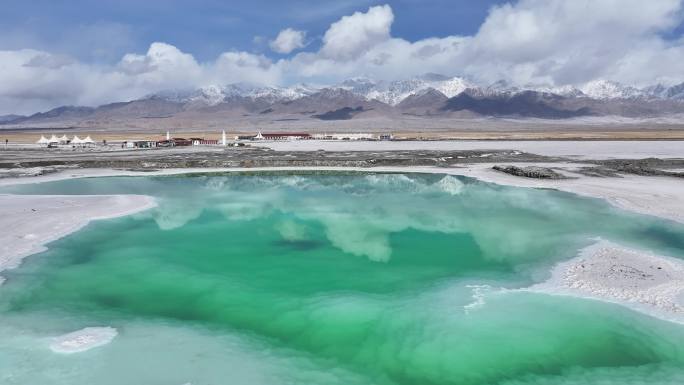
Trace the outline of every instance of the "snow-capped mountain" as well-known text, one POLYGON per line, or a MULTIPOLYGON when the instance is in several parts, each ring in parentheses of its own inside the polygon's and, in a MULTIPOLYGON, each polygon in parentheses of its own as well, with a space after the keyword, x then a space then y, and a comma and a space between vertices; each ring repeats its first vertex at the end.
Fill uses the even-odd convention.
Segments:
POLYGON ((649 95, 645 92, 635 87, 626 86, 616 82, 605 80, 594 80, 583 85, 579 88, 583 94, 590 98, 599 100, 612 99, 628 99, 641 98, 649 95))
POLYGON ((319 89, 305 85, 298 85, 291 87, 266 87, 254 86, 243 83, 237 83, 224 86, 212 85, 202 87, 196 90, 187 91, 179 90, 173 90, 163 91, 152 95, 148 95, 146 99, 154 98, 179 103, 188 103, 199 104, 207 106, 214 106, 224 102, 232 98, 239 98, 262 99, 269 102, 291 101, 297 99, 316 93, 319 89))
POLYGON ((468 88, 473 86, 471 83, 460 77, 449 78, 434 74, 428 74, 423 76, 409 79, 387 82, 376 82, 372 80, 363 78, 352 79, 341 83, 338 87, 346 89, 369 100, 376 100, 394 106, 398 104, 410 96, 419 94, 429 89, 433 89, 440 92, 448 97, 456 96, 468 88))
POLYGON ((657 98, 664 99, 680 100, 684 100, 684 82, 676 85, 669 87, 664 86, 660 84, 654 86, 648 87, 644 90, 650 95, 657 98))
POLYGON ((450 98, 455 96, 463 92, 469 88, 475 87, 475 85, 462 78, 458 77, 455 77, 450 79, 442 81, 437 84, 432 84, 430 87, 442 93, 446 96, 450 98))
POLYGON ((537 85, 529 85, 522 88, 526 90, 530 90, 542 93, 552 94, 570 98, 578 97, 582 97, 586 96, 580 89, 574 86, 570 85, 559 86, 537 85))
POLYGON ((684 113, 684 83, 676 85, 657 85, 641 88, 606 80, 597 80, 582 84, 561 86, 538 84, 519 85, 504 80, 489 84, 483 84, 461 77, 448 77, 436 74, 428 74, 404 80, 388 81, 365 78, 354 78, 329 86, 313 86, 302 84, 288 87, 258 86, 243 83, 224 85, 209 85, 193 90, 167 90, 132 101, 111 103, 97 107, 64 106, 29 116, 3 119, 1 125, 49 125, 60 122, 69 125, 120 122, 127 122, 138 119, 146 122, 177 117, 185 122, 197 122, 203 119, 252 119, 260 121, 289 122, 304 120, 401 119, 405 117, 439 118, 498 117, 560 119, 580 117, 618 116, 629 118, 680 116, 684 113))
POLYGON ((372 92, 378 87, 378 83, 370 79, 361 77, 346 80, 336 86, 333 86, 333 88, 339 88, 347 90, 357 95, 367 95, 372 92))
POLYGON ((666 95, 667 98, 672 99, 680 100, 684 100, 684 83, 680 83, 680 84, 667 88, 666 95))
POLYGON ((450 78, 434 74, 428 74, 423 76, 405 80, 391 81, 376 81, 366 78, 353 78, 328 87, 316 87, 303 84, 287 87, 270 87, 254 86, 242 83, 232 84, 223 86, 211 85, 188 91, 180 90, 169 90, 156 93, 145 97, 180 103, 189 103, 214 106, 233 98, 261 99, 270 102, 279 102, 296 100, 306 96, 310 96, 328 89, 340 89, 348 91, 369 101, 374 100, 393 106, 398 104, 409 96, 416 95, 430 89, 434 89, 449 98, 457 95, 469 88, 476 88, 475 84, 461 77, 450 78))
POLYGON ((562 86, 530 84, 522 86, 516 85, 505 80, 501 80, 488 86, 481 88, 481 94, 487 96, 492 96, 505 94, 512 96, 524 92, 531 91, 548 94, 552 94, 569 98, 574 98, 581 97, 599 100, 626 99, 647 98, 651 93, 634 87, 626 86, 616 82, 605 80, 597 80, 578 85, 562 85, 562 86))
POLYGON ((410 79, 391 81, 378 81, 361 77, 349 79, 337 84, 325 87, 319 87, 302 84, 289 87, 271 87, 257 86, 241 83, 221 86, 211 85, 190 91, 173 90, 160 92, 147 97, 179 103, 191 103, 195 105, 214 106, 235 98, 245 98, 270 103, 287 102, 318 94, 326 90, 344 90, 369 101, 378 101, 391 106, 396 106, 409 97, 423 94, 428 90, 433 90, 442 94, 448 98, 452 98, 464 92, 476 98, 511 97, 530 91, 539 93, 556 95, 567 98, 585 98, 603 101, 619 99, 632 100, 684 100, 684 83, 670 87, 659 85, 643 88, 634 87, 607 80, 595 80, 584 84, 556 86, 550 85, 519 85, 503 80, 487 85, 482 85, 461 77, 447 77, 436 74, 428 74, 410 79))

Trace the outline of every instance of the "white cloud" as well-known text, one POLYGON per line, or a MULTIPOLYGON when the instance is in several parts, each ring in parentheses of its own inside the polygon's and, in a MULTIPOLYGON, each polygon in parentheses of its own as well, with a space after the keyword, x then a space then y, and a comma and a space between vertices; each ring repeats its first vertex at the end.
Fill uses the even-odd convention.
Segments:
POLYGON ((295 50, 303 48, 306 46, 305 39, 306 41, 306 32, 295 30, 291 28, 288 28, 281 31, 278 35, 275 40, 270 41, 269 46, 275 52, 283 54, 288 54, 295 50))
POLYGON ((347 60, 354 59, 366 52, 378 44, 389 39, 390 35, 390 30, 394 17, 391 7, 387 5, 371 7, 366 13, 357 12, 350 16, 344 16, 338 21, 332 24, 323 37, 323 46, 320 53, 325 57, 340 60, 347 60))
POLYGON ((210 63, 198 63, 193 56, 165 43, 152 43, 146 54, 126 54, 115 66, 98 66, 81 63, 62 56, 34 50, 0 51, 0 114, 11 113, 31 113, 63 105, 97 105, 117 101, 131 100, 155 92, 167 89, 187 89, 214 84, 225 84, 243 81, 256 83, 273 84, 280 82, 280 72, 267 57, 243 52, 226 52, 210 63))
MULTIPOLYGON (((514 5, 507 4, 493 9, 462 57, 477 66, 485 66, 482 71, 485 77, 502 77, 511 72, 518 81, 543 81, 561 84, 582 82, 599 77, 610 77, 624 65, 626 58, 663 40, 658 34, 676 26, 681 20, 681 0, 657 0, 646 3, 639 0, 602 0, 598 1, 544 0, 522 0, 514 5)), ((654 81, 656 77, 663 77, 664 73, 655 74, 643 67, 645 77, 640 78, 638 73, 628 79, 617 79, 637 82, 654 81)), ((468 68, 471 73, 476 68, 468 68)))
POLYGON ((45 53, 41 53, 41 54, 34 56, 28 61, 23 66, 30 67, 40 67, 52 69, 57 69, 75 63, 74 59, 66 55, 56 55, 45 53))
MULTIPOLYGON (((333 22, 323 36, 321 50, 300 52, 292 57, 275 61, 265 56, 240 51, 223 53, 214 60, 200 63, 191 55, 169 44, 153 43, 145 54, 133 53, 125 54, 116 65, 88 64, 48 52, 26 49, 0 52, 0 113, 27 113, 67 104, 92 105, 135 98, 164 89, 187 88, 243 81, 271 85, 301 82, 327 83, 362 75, 383 79, 405 78, 429 72, 467 76, 477 81, 488 82, 504 79, 520 84, 545 83, 552 85, 579 84, 602 78, 638 85, 646 85, 661 82, 669 84, 684 81, 681 65, 684 60, 684 39, 667 39, 662 37, 682 22, 682 0, 653 0, 646 3, 641 0, 521 0, 516 3, 494 7, 476 34, 469 36, 449 36, 411 41, 391 36, 394 15, 389 5, 371 7, 365 12, 357 12, 333 22)), ((273 49, 284 53, 303 48, 305 36, 301 31, 286 28, 272 43, 273 49)))

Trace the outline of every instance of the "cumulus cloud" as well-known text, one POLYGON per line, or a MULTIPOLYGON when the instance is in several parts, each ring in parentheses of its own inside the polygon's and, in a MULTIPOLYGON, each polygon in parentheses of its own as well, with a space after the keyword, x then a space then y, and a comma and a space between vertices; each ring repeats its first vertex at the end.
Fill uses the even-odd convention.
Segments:
POLYGON ((332 24, 323 37, 323 46, 320 53, 325 57, 333 59, 344 60, 355 59, 360 55, 368 51, 376 45, 389 39, 390 35, 390 30, 394 17, 391 7, 387 5, 371 7, 366 13, 357 12, 350 16, 343 17, 338 21, 332 24))
MULTIPOLYGON (((221 53, 215 60, 200 63, 190 54, 166 43, 153 43, 146 53, 128 53, 114 65, 88 64, 48 52, 27 49, 0 52, 0 113, 29 112, 65 104, 91 105, 134 98, 168 88, 189 88, 242 81, 267 85, 285 85, 299 82, 330 83, 361 75, 387 80, 406 78, 428 72, 466 76, 477 82, 487 83, 503 79, 519 84, 578 85, 596 79, 607 79, 642 86, 659 82, 670 84, 684 81, 680 68, 684 58, 684 39, 665 38, 682 22, 682 0, 653 0, 646 3, 640 0, 521 0, 492 8, 476 34, 469 36, 444 36, 411 41, 391 36, 394 13, 389 5, 376 6, 341 18, 330 26, 323 36, 321 49, 301 52, 290 58, 275 60, 262 55, 238 51, 221 53)), ((275 52, 290 53, 305 46, 305 32, 287 28, 270 43, 275 52)))
POLYGON ((278 35, 275 40, 270 41, 269 46, 275 52, 283 54, 288 54, 298 49, 304 48, 306 45, 305 41, 306 39, 306 32, 295 30, 291 28, 288 28, 281 31, 278 35))
MULTIPOLYGON (((508 73, 522 81, 541 81, 558 84, 571 84, 613 75, 629 64, 629 56, 647 54, 647 47, 653 48, 664 42, 661 35, 681 22, 681 0, 654 0, 646 5, 638 0, 571 1, 567 0, 523 0, 514 5, 508 4, 493 9, 462 55, 462 59, 469 59, 474 65, 483 66, 483 75, 501 77, 508 73)), ((673 70, 656 73, 644 67, 641 74, 636 73, 618 80, 633 82, 652 81, 674 75, 673 70)), ((680 43, 677 48, 681 55, 682 47, 680 43)), ((471 64, 469 71, 474 71, 471 64)))

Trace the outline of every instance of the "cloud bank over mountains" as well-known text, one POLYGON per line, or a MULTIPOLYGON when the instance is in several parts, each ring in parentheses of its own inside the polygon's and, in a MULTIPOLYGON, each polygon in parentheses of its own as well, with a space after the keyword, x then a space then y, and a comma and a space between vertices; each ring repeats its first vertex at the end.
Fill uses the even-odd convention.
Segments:
POLYGON ((641 86, 662 83, 668 85, 683 82, 684 36, 670 36, 683 19, 682 0, 521 0, 517 2, 492 8, 477 33, 471 36, 450 36, 411 41, 392 36, 392 26, 395 16, 390 5, 377 6, 343 17, 330 25, 318 44, 308 45, 306 32, 287 25, 270 43, 271 50, 287 56, 277 59, 245 51, 224 52, 212 61, 200 62, 192 55, 164 42, 153 42, 146 53, 128 53, 115 64, 106 65, 81 62, 67 56, 30 49, 0 51, 0 113, 28 113, 63 105, 93 105, 136 98, 166 89, 185 89, 242 82, 264 85, 288 85, 296 83, 331 84, 351 77, 364 76, 382 80, 404 79, 430 72, 463 76, 475 82, 489 83, 504 79, 514 84, 559 86, 582 84, 600 78, 641 86))

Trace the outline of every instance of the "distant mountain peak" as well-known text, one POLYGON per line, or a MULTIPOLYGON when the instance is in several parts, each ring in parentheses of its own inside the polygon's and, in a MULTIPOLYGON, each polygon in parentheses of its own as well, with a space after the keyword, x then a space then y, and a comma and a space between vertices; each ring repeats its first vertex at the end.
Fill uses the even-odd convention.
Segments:
POLYGON ((632 86, 626 86, 614 81, 600 79, 588 82, 579 87, 583 94, 591 98, 600 100, 611 99, 628 99, 642 97, 646 96, 646 93, 632 86))
POLYGON ((300 84, 287 87, 261 86, 244 83, 238 83, 226 85, 209 85, 193 90, 167 90, 146 97, 181 103, 190 103, 208 106, 215 106, 236 98, 244 98, 252 100, 260 100, 271 103, 291 101, 319 93, 323 97, 349 97, 349 93, 369 101, 376 100, 394 107, 410 96, 418 95, 428 89, 434 89, 450 98, 465 92, 474 97, 494 97, 503 96, 512 97, 523 92, 532 91, 570 98, 587 98, 599 100, 628 99, 643 99, 684 100, 684 83, 670 87, 659 85, 643 88, 627 86, 611 80, 599 79, 575 86, 569 85, 560 86, 539 84, 518 85, 506 80, 500 80, 486 86, 479 85, 463 77, 449 77, 439 74, 428 73, 408 79, 391 81, 379 81, 366 77, 354 77, 331 86, 315 86, 300 84))
POLYGON ((173 89, 161 91, 133 101, 112 103, 98 107, 62 106, 26 117, 14 116, 0 117, 0 125, 29 124, 50 124, 56 122, 115 122, 136 119, 170 118, 180 114, 186 119, 199 119, 206 114, 218 113, 221 118, 242 119, 246 117, 273 118, 277 116, 283 121, 293 121, 309 118, 333 120, 342 118, 357 119, 368 117, 395 117, 403 114, 426 117, 435 116, 452 117, 495 116, 530 117, 559 119, 580 116, 605 116, 648 117, 684 114, 684 83, 673 85, 658 84, 642 88, 626 85, 610 80, 600 79, 577 85, 516 84, 504 79, 484 86, 467 78, 429 73, 406 79, 393 81, 356 77, 328 86, 301 84, 284 87, 238 83, 223 85, 207 84, 195 89, 173 89))

